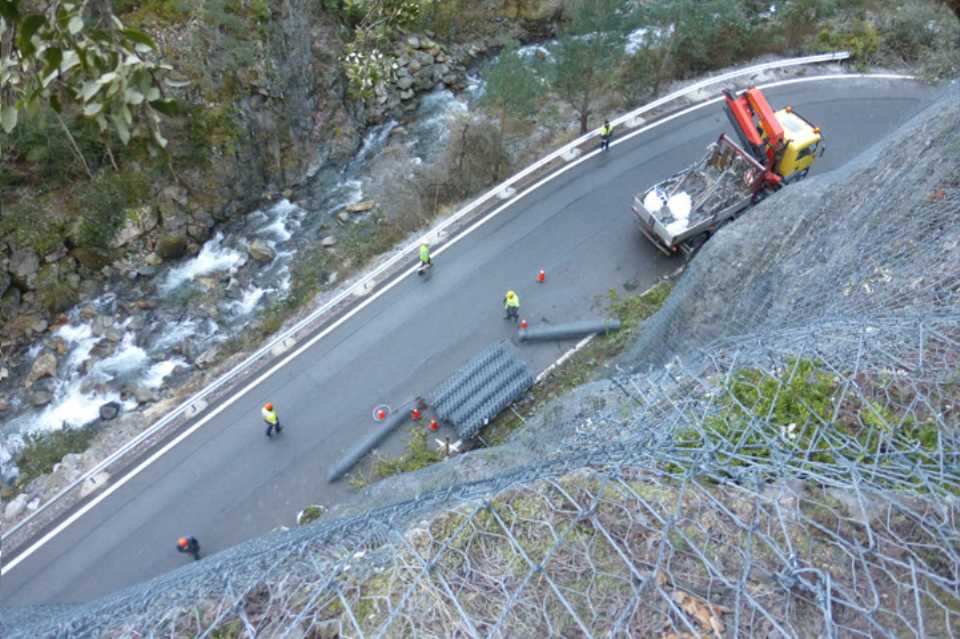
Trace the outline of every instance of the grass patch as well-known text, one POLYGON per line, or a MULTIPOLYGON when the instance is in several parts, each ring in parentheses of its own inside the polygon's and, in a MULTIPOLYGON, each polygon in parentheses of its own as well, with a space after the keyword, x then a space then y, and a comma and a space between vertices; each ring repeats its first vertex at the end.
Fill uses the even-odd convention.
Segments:
POLYGON ((532 389, 521 407, 522 412, 515 410, 502 411, 481 433, 481 439, 487 446, 494 446, 505 442, 513 432, 522 427, 526 419, 538 412, 545 403, 593 379, 601 368, 611 360, 621 355, 634 338, 643 321, 657 312, 666 300, 673 287, 673 281, 666 281, 641 294, 621 296, 612 289, 609 293, 608 311, 621 322, 621 329, 613 333, 597 336, 586 346, 552 372, 532 389))
POLYGON ((71 453, 81 453, 87 450, 96 433, 96 428, 92 426, 78 428, 65 428, 45 434, 28 436, 25 447, 19 454, 15 463, 21 472, 16 481, 15 488, 19 491, 34 479, 41 476, 52 472, 54 465, 61 462, 64 456, 71 453))
POLYGON ((415 471, 442 460, 444 457, 442 453, 429 447, 428 433, 424 427, 415 427, 410 430, 411 435, 405 453, 399 457, 393 458, 379 458, 374 462, 373 471, 375 475, 379 479, 402 473, 415 471))

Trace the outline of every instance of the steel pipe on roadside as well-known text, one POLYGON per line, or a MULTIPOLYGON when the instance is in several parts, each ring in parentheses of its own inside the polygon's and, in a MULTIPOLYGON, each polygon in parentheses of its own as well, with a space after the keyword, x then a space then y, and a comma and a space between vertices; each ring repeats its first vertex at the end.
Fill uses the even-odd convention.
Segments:
POLYGON ((620 329, 620 321, 615 319, 605 319, 603 320, 587 320, 563 324, 534 328, 520 329, 519 334, 520 341, 532 341, 561 340, 582 337, 592 334, 602 334, 620 329))
POLYGON ((358 445, 347 453, 345 457, 330 470, 327 477, 329 483, 337 481, 353 468, 356 463, 384 441, 395 430, 410 419, 408 410, 401 409, 388 416, 380 426, 358 445))

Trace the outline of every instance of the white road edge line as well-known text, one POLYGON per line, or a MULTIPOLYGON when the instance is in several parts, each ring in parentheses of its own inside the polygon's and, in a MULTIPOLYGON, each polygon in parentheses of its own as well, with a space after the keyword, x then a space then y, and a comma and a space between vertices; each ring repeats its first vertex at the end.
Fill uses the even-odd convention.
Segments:
MULTIPOLYGON (((99 495, 77 511, 0 569, 0 576, 5 575, 45 544, 169 451, 244 395, 366 307, 415 272, 418 267, 414 265, 380 290, 362 302, 329 327, 312 338, 245 387, 228 398, 205 416, 125 475, 112 484, 99 495)), ((599 154, 601 150, 597 149, 576 159, 527 188, 460 233, 435 252, 439 255, 482 225, 532 192, 562 174, 599 154)), ((786 80, 760 85, 761 90, 793 84, 818 81, 861 78, 876 79, 915 80, 914 76, 895 74, 833 74, 821 76, 786 80)), ((616 146, 640 134, 697 110, 721 101, 722 96, 692 106, 638 129, 615 140, 610 146, 616 146)))

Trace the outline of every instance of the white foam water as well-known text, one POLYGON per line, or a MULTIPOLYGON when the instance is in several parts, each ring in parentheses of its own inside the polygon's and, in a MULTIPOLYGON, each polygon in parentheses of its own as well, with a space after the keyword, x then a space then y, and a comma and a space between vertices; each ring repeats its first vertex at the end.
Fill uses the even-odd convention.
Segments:
POLYGON ((145 373, 141 381, 142 385, 148 388, 159 388, 163 383, 164 379, 180 367, 189 367, 189 365, 184 359, 177 358, 157 362, 150 367, 145 373))
POLYGON ((242 253, 230 247, 223 246, 223 235, 219 231, 212 240, 207 241, 198 255, 170 271, 159 289, 162 293, 169 293, 194 278, 217 272, 226 271, 242 263, 246 259, 242 253))

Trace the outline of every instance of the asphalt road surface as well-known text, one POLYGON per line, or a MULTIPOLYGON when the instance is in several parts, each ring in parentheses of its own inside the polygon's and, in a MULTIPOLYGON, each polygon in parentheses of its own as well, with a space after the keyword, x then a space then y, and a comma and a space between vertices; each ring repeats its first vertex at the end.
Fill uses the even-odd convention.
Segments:
MULTIPOLYGON (((692 163, 722 131, 733 133, 718 103, 697 110, 612 147, 608 153, 585 161, 517 202, 437 257, 429 279, 409 276, 213 419, 3 576, 0 586, 0 606, 86 601, 177 568, 190 559, 175 552, 175 540, 185 532, 198 537, 207 555, 283 525, 294 526, 297 512, 308 503, 334 503, 351 493, 346 483, 326 484, 326 472, 348 449, 377 426, 370 417, 376 404, 394 405, 430 390, 483 347, 514 332, 502 318, 501 300, 507 288, 517 290, 530 326, 602 316, 600 300, 612 288, 622 291, 628 281, 645 289, 680 263, 662 255, 641 236, 628 209, 632 194, 692 163), (267 441, 259 412, 264 400, 275 403, 285 429, 281 436, 267 441), (542 266, 548 282, 537 285, 535 275, 542 266)), ((827 150, 812 175, 842 165, 921 109, 938 91, 911 81, 846 79, 795 84, 766 91, 776 109, 787 103, 824 130, 827 150)), ((520 345, 518 350, 537 374, 572 346, 572 342, 520 345)))

